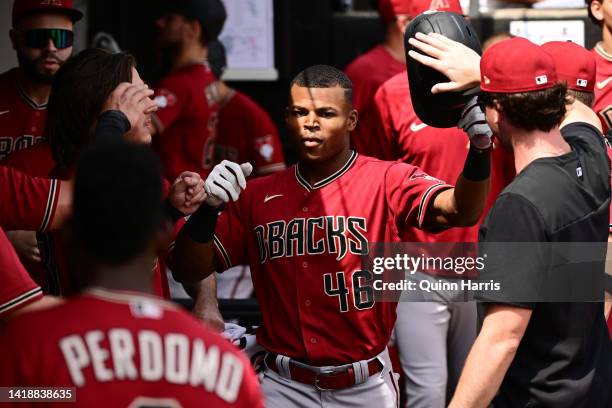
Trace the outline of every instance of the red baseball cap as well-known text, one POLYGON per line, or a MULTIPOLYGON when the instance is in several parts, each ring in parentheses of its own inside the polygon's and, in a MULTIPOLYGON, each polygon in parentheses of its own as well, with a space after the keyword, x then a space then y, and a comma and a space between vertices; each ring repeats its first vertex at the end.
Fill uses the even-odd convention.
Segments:
POLYGON ((462 15, 463 13, 459 0, 379 0, 378 5, 379 9, 379 13, 383 21, 387 23, 394 21, 397 15, 407 15, 413 18, 425 11, 429 10, 433 10, 454 12, 462 15))
POLYGON ((66 14, 75 22, 79 20, 84 16, 81 12, 73 7, 73 0, 15 0, 13 5, 12 18, 12 24, 15 25, 17 21, 26 16, 36 13, 53 11, 54 12, 61 12, 66 14))
POLYGON ((505 93, 516 93, 534 91, 549 88, 557 84, 557 76, 555 63, 552 57, 539 46, 522 37, 515 37, 500 42, 490 47, 484 54, 480 62, 481 80, 481 90, 486 92, 505 93))
POLYGON ((594 86, 596 79, 596 65, 594 55, 583 47, 575 43, 568 41, 552 41, 546 43, 541 46, 554 60, 559 81, 566 81, 569 89, 579 91, 594 92, 594 86))

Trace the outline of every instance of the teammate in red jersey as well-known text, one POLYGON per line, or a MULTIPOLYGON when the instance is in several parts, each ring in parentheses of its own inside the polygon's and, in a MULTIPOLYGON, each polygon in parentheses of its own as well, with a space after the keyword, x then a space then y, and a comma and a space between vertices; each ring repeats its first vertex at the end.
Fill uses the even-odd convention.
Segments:
POLYGON ((359 113, 359 123, 351 137, 351 143, 358 152, 378 158, 379 154, 373 154, 371 146, 376 146, 375 138, 371 132, 375 125, 374 108, 374 96, 379 87, 387 80, 406 69, 403 39, 403 32, 412 18, 429 9, 456 12, 463 15, 462 9, 458 0, 441 1, 433 0, 379 0, 379 10, 381 18, 387 26, 387 32, 385 42, 375 47, 366 53, 360 56, 345 69, 347 75, 354 85, 354 107, 359 113))
POLYGON ((215 163, 220 163, 223 159, 238 163, 247 162, 253 164, 255 177, 280 171, 286 169, 280 138, 277 130, 268 113, 247 95, 228 86, 224 81, 220 79, 227 66, 225 47, 219 40, 208 45, 208 63, 217 80, 215 86, 219 107, 219 118, 217 128, 217 136, 215 150, 215 163))
MULTIPOLYGON (((116 136, 135 143, 150 143, 150 114, 157 106, 149 97, 152 93, 139 77, 133 57, 128 54, 112 54, 104 50, 89 49, 71 59, 56 75, 50 99, 46 137, 48 141, 16 153, 7 159, 5 164, 14 166, 30 174, 67 179, 72 176, 75 162, 81 150, 91 142, 94 125, 98 123, 98 129, 106 112, 114 109, 125 113, 117 125, 126 127, 116 136), (48 160, 30 160, 41 155, 48 160)), ((54 233, 39 238, 43 270, 28 266, 33 276, 45 289, 47 293, 68 294, 74 289, 71 285, 72 279, 68 276, 62 242, 54 233)), ((189 197, 203 197, 202 181, 197 173, 185 172, 171 188, 166 182, 164 187, 169 196, 169 207, 173 207, 183 214, 189 214, 191 209, 186 206, 189 197)), ((157 293, 169 296, 165 274, 156 266, 157 293)), ((96 129, 96 137, 105 138, 110 136, 106 134, 98 135, 96 129)))
POLYGON ((598 115, 602 123, 605 133, 612 128, 612 85, 610 84, 612 75, 612 2, 609 0, 585 0, 589 11, 589 15, 594 22, 602 27, 602 41, 598 42, 592 51, 595 57, 596 67, 595 100, 593 108, 598 115))
POLYGON ((384 81, 405 69, 405 60, 403 42, 403 30, 410 20, 411 16, 406 11, 411 2, 406 0, 379 0, 378 5, 381 20, 386 26, 386 34, 385 41, 358 57, 346 67, 345 73, 354 84, 353 106, 359 113, 371 102, 377 89, 384 81))
MULTIPOLYGON (((473 134, 478 139, 467 157, 464 175, 458 178, 456 188, 426 174, 414 166, 360 156, 349 148, 349 135, 357 123, 357 114, 351 105, 351 82, 343 73, 329 66, 314 66, 300 73, 292 82, 286 123, 300 156, 298 164, 282 172, 245 183, 248 167, 227 162, 215 167, 205 184, 209 197, 205 205, 191 217, 176 240, 173 272, 180 281, 196 281, 216 270, 247 263, 251 266, 256 293, 264 321, 257 333, 258 342, 269 352, 263 388, 269 407, 296 405, 305 406, 364 406, 397 406, 397 388, 392 376, 386 348, 395 320, 396 304, 376 302, 366 282, 372 277, 370 272, 361 270, 361 255, 368 253, 368 242, 400 242, 400 232, 413 226, 430 230, 474 224, 480 217, 488 190, 489 150, 479 150, 474 146, 490 147, 490 135, 473 134), (216 211, 210 208, 233 200, 217 221, 213 234, 216 211)), ((469 112, 467 121, 473 126, 484 116, 477 107, 469 112)))
POLYGON ((71 232, 80 270, 88 282, 88 289, 59 306, 17 317, 7 323, 0 338, 0 352, 2 363, 0 382, 2 386, 76 387, 76 407, 143 407, 148 406, 189 407, 204 406, 227 407, 262 407, 258 383, 247 359, 226 340, 215 334, 178 307, 151 295, 151 266, 159 246, 166 244, 169 234, 162 207, 161 167, 157 158, 146 147, 115 143, 84 153, 77 167, 74 198, 74 216, 71 232))
POLYGON ((182 171, 195 171, 206 177, 214 164, 214 145, 216 136, 218 106, 215 97, 215 78, 206 63, 207 47, 209 43, 216 40, 225 22, 226 12, 221 0, 181 0, 167 3, 168 10, 157 22, 160 46, 166 57, 170 60, 171 72, 156 85, 156 98, 159 108, 154 119, 155 130, 158 134, 154 139, 154 146, 161 158, 165 168, 167 178, 173 181, 182 171))
POLYGON ((16 51, 20 66, 0 75, 0 160, 14 151, 28 147, 41 140, 45 122, 47 102, 51 87, 53 76, 72 54, 73 32, 73 23, 81 18, 82 14, 72 6, 72 0, 53 2, 42 0, 14 0, 10 36, 13 47, 16 51))

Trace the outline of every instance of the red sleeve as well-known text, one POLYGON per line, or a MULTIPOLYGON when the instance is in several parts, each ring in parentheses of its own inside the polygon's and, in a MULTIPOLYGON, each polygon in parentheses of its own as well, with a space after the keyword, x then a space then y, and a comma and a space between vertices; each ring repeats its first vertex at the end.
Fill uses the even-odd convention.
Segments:
POLYGON ((245 198, 243 195, 237 202, 231 202, 221 214, 218 219, 213 240, 215 252, 217 256, 218 264, 218 272, 224 271, 236 265, 248 264, 246 253, 246 230, 241 209, 239 205, 245 198))
POLYGON ((253 137, 252 151, 249 155, 257 175, 261 175, 268 174, 284 170, 286 166, 278 131, 267 113, 262 109, 258 109, 259 112, 253 111, 252 118, 252 128, 251 133, 253 137))
POLYGON ((188 84, 185 84, 180 77, 172 76, 163 79, 158 85, 155 90, 155 100, 159 106, 156 115, 164 129, 172 125, 174 121, 178 118, 187 103, 189 96, 188 84))
POLYGON ((422 171, 417 167, 402 163, 396 163, 389 167, 385 179, 385 184, 387 199, 396 224, 400 231, 412 227, 422 228, 423 221, 430 204, 432 198, 441 191, 453 187, 444 182, 428 175, 422 171))
POLYGON ((1 228, 0 231, 0 282, 3 282, 0 286, 0 319, 29 304, 42 298, 42 291, 40 287, 36 285, 20 262, 15 252, 1 228))
POLYGON ((15 230, 46 231, 51 224, 57 207, 60 190, 60 183, 56 180, 50 180, 30 177, 14 170, 0 166, 0 208, 0 226, 7 230, 15 230))

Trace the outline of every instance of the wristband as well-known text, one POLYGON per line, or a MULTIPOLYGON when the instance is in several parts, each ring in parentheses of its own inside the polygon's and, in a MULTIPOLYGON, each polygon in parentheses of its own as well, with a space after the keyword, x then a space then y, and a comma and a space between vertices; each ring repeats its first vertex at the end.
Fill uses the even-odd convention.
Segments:
POLYGON ((94 136, 94 140, 98 142, 103 141, 114 141, 123 140, 123 135, 131 129, 131 125, 127 117, 123 112, 116 110, 110 110, 102 113, 98 119, 94 136))
POLYGON ((216 223, 219 213, 219 209, 211 207, 204 202, 197 211, 192 215, 190 217, 184 227, 193 241, 200 243, 207 243, 213 240, 216 223))
POLYGON ((491 167, 490 149, 483 150, 479 150, 475 148, 470 148, 466 159, 463 171, 463 176, 467 181, 477 182, 484 181, 490 177, 491 167))
POLYGON ((174 223, 175 223, 179 220, 185 216, 184 214, 173 206, 172 205, 168 199, 166 199, 163 204, 164 208, 164 212, 165 216, 169 219, 174 223))

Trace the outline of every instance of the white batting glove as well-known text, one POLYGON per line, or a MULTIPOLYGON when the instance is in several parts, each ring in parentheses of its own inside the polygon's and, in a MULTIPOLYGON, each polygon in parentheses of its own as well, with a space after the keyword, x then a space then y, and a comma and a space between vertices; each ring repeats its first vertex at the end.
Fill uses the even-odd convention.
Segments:
POLYGON ((212 207, 217 207, 224 203, 237 200, 240 194, 246 187, 246 178, 253 172, 253 166, 249 163, 238 164, 224 159, 220 164, 216 165, 205 181, 204 188, 207 194, 206 203, 212 207))
POLYGON ((462 112, 461 118, 458 123, 458 127, 462 128, 469 136, 471 146, 472 146, 480 150, 488 150, 492 145, 492 132, 486 121, 484 113, 480 107, 477 100, 477 96, 474 96, 465 106, 462 112))

